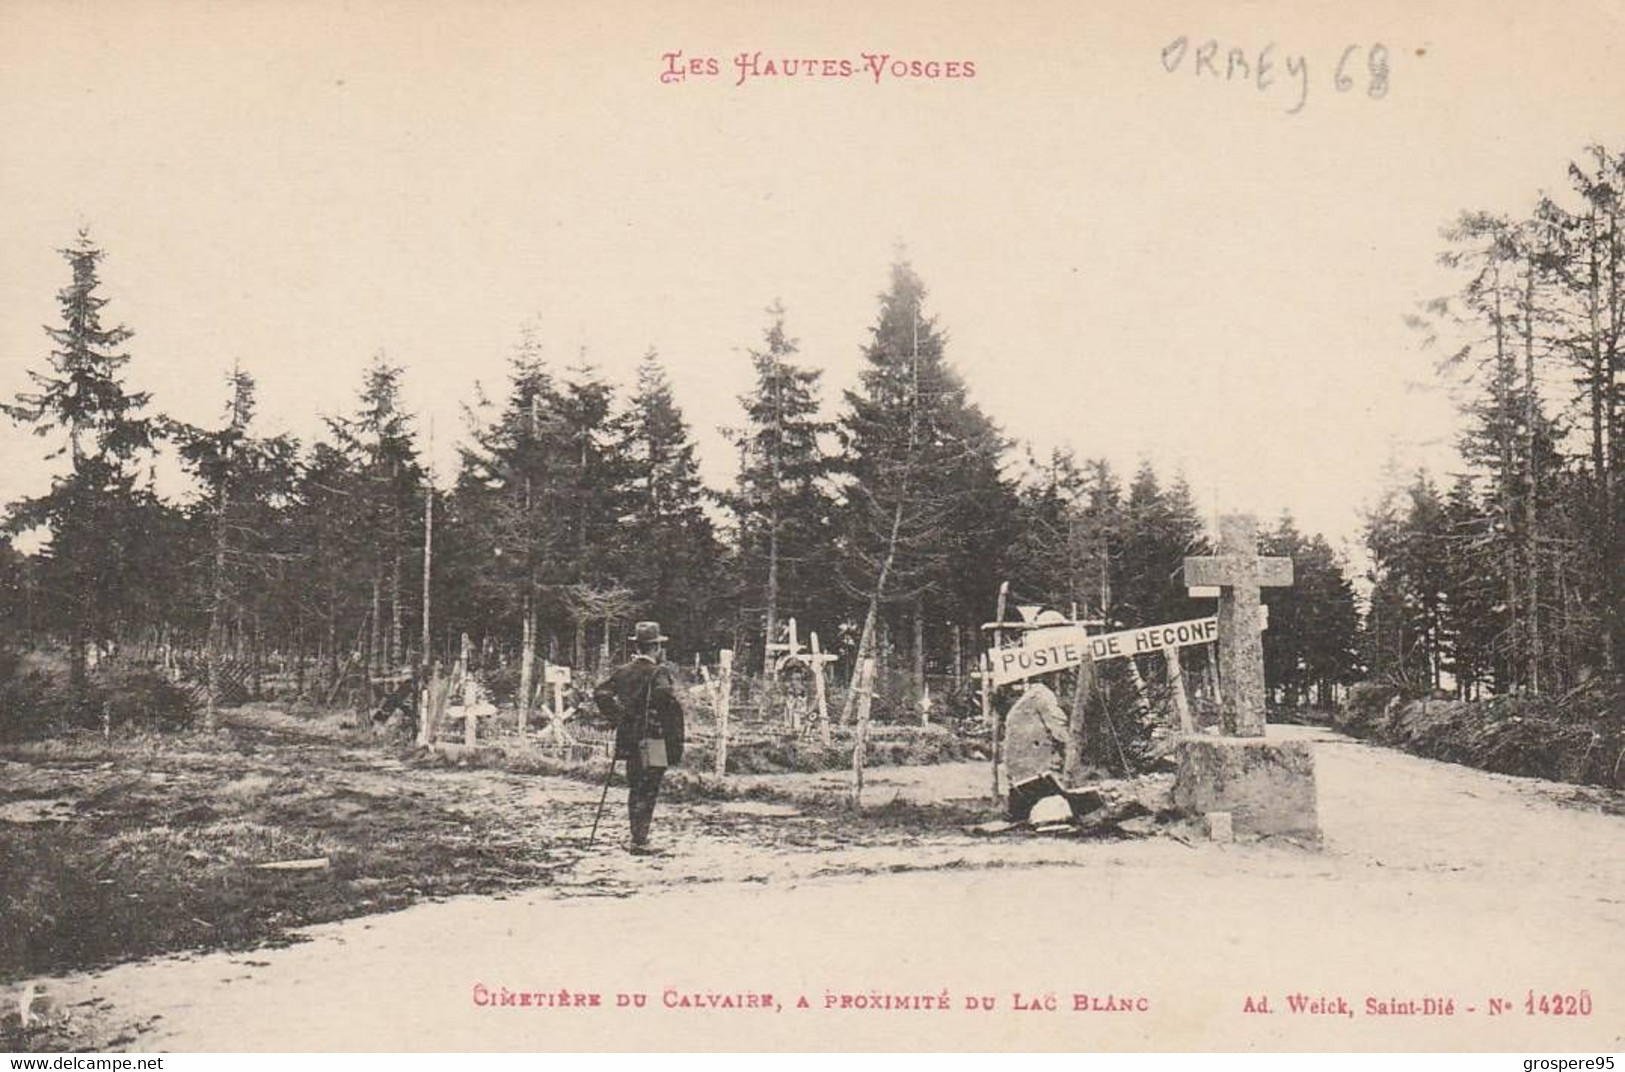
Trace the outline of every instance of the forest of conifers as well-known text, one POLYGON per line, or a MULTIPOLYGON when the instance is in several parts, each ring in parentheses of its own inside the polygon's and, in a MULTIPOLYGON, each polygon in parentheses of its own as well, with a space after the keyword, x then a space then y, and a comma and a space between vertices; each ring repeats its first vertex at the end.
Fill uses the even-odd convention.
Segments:
MULTIPOLYGON (((816 359, 797 350, 791 313, 772 307, 749 357, 756 375, 728 437, 738 453, 735 479, 725 488, 704 485, 689 424, 654 351, 629 385, 608 382, 588 363, 552 363, 533 332, 518 335, 507 381, 487 395, 471 384, 457 472, 430 479, 422 425, 401 403, 404 370, 377 356, 346 410, 309 444, 259 431, 252 368, 222 370, 218 421, 203 428, 164 417, 162 401, 128 387, 126 363, 152 360, 99 294, 103 253, 84 232, 66 250, 59 320, 39 354, 13 358, 30 376, 3 411, 37 433, 58 474, 45 493, 6 506, 8 542, 0 544, 0 643, 63 651, 77 683, 98 654, 201 661, 209 651, 243 664, 296 666, 318 696, 353 665, 359 681, 455 654, 465 634, 485 660, 517 661, 520 652, 586 669, 622 652, 630 621, 660 620, 682 662, 731 647, 748 667, 789 617, 844 658, 870 653, 907 688, 973 670, 1003 581, 1017 603, 1037 603, 1130 626, 1210 614, 1178 584, 1181 558, 1209 551, 1202 514, 1182 476, 1143 465, 1130 474, 1068 450, 1037 457, 978 407, 951 361, 943 326, 960 312, 933 308, 913 267, 899 259, 878 302, 859 383, 836 399, 825 396, 816 359), (170 451, 192 482, 178 498, 158 494, 152 458, 170 451)), ((1279 703, 1328 702, 1337 686, 1375 677, 1417 691, 1556 693, 1619 670, 1621 654, 1621 336, 1625 329, 1625 237, 1620 232, 1622 157, 1596 148, 1571 165, 1562 189, 1519 214, 1465 212, 1440 239, 1460 287, 1415 317, 1422 339, 1437 344, 1438 374, 1465 389, 1459 466, 1447 473, 1393 474, 1387 495, 1369 510, 1357 568, 1323 536, 1300 533, 1289 513, 1266 526, 1262 550, 1295 559, 1296 585, 1268 593, 1267 673, 1279 703)))

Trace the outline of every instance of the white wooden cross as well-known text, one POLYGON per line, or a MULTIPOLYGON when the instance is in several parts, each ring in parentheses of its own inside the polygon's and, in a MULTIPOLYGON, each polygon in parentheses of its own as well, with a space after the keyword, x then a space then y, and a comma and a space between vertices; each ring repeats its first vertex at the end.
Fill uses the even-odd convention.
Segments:
MULTIPOLYGON (((765 648, 769 656, 776 652, 784 652, 786 657, 797 657, 804 650, 798 639, 796 619, 792 617, 786 623, 786 640, 768 643, 765 648)), ((775 665, 782 665, 785 660, 782 656, 775 665)))
POLYGON ((831 743, 831 730, 827 702, 827 688, 824 675, 824 665, 838 661, 838 656, 822 652, 818 636, 815 630, 810 636, 811 650, 808 660, 813 674, 816 704, 821 742, 826 746, 831 743))
POLYGON ((544 664, 543 685, 551 684, 553 688, 553 708, 549 715, 548 724, 544 731, 560 744, 574 744, 575 740, 568 727, 568 722, 577 712, 577 706, 566 706, 564 694, 571 680, 571 669, 567 666, 544 664))

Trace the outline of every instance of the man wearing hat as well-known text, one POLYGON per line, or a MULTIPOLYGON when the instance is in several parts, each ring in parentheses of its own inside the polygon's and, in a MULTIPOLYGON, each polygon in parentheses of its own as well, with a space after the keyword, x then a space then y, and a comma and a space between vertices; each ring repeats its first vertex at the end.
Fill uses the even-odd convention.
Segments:
POLYGON ((635 854, 649 854, 649 833, 658 790, 667 766, 680 762, 684 743, 684 712, 676 690, 673 668, 662 663, 666 638, 655 621, 637 622, 631 639, 636 652, 631 659, 615 668, 593 691, 598 709, 616 725, 616 756, 624 760, 629 787, 630 850, 635 854))

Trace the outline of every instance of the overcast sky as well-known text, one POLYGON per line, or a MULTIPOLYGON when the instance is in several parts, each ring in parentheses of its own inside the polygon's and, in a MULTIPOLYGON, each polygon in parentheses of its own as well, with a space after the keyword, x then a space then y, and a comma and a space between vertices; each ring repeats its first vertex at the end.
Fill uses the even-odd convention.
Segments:
MULTIPOLYGON (((129 378, 167 412, 199 422, 217 415, 234 359, 258 376, 265 427, 312 437, 322 414, 346 411, 375 352, 407 367, 408 404, 434 420, 443 477, 476 378, 497 389, 522 325, 531 319, 561 366, 580 350, 623 381, 650 345, 664 356, 714 482, 727 480, 732 461, 716 427, 733 422, 770 302, 781 297, 806 362, 824 369, 828 401, 851 384, 896 244, 905 243, 972 394, 1012 437, 1112 459, 1127 475, 1142 457, 1187 474, 1204 509, 1294 510, 1304 528, 1350 537, 1388 462, 1450 464, 1451 411, 1402 316, 1451 282, 1434 264, 1440 227, 1464 207, 1523 211, 1589 142, 1625 136, 1625 17, 1616 3, 1146 4, 1142 3, 503 4, 0 2, 0 391, 10 397, 42 363, 67 265, 54 253, 85 225, 104 248, 108 316, 135 329, 129 378), (853 77, 737 77, 734 56, 759 50, 767 58, 849 60, 853 77), (662 85, 663 52, 718 59, 719 76, 662 85), (971 62, 974 78, 896 78, 897 60, 971 62), (1387 92, 1370 97, 1370 47, 1386 47, 1387 92), (1349 91, 1336 91, 1336 66, 1349 45, 1349 91), (877 84, 862 54, 890 56, 877 84), (1197 60, 1209 38, 1219 44, 1210 69, 1197 60), (1273 42, 1262 91, 1257 54, 1273 42)), ((4 428, 0 500, 42 488, 41 443, 4 428)))

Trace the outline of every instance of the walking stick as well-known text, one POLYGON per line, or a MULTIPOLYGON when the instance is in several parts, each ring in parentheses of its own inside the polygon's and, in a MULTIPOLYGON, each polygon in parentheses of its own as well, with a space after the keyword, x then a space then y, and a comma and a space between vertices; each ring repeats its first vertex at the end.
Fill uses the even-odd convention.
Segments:
POLYGON ((616 752, 612 750, 612 758, 605 781, 602 794, 596 812, 587 848, 591 848, 595 842, 596 834, 607 799, 607 795, 611 784, 616 763, 619 757, 616 752))
MULTIPOLYGON (((588 848, 592 847, 607 798, 619 752, 618 736, 613 746, 611 763, 609 768, 589 839, 588 848)), ((646 730, 648 709, 651 700, 655 674, 651 673, 644 700, 644 708, 640 724, 640 734, 646 730)), ((629 795, 632 789, 630 776, 629 778, 629 795)))

